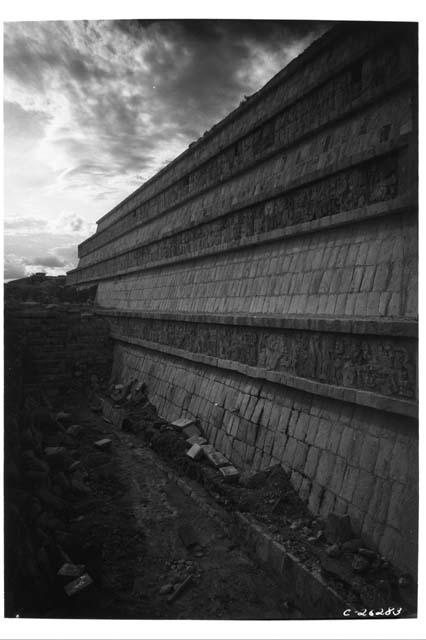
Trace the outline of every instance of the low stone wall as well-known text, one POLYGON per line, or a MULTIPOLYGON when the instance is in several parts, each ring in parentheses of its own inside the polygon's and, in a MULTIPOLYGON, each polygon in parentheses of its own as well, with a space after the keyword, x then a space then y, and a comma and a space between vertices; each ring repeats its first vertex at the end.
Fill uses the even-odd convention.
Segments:
POLYGON ((241 469, 259 470, 279 462, 290 475, 293 485, 314 514, 326 515, 332 511, 350 515, 354 530, 400 569, 415 574, 417 565, 417 517, 418 439, 416 419, 405 416, 402 421, 399 416, 352 403, 321 396, 216 367, 189 361, 132 344, 117 342, 115 347, 113 377, 123 382, 136 378, 146 381, 150 398, 163 417, 172 421, 183 414, 199 418, 210 442, 241 469))
MULTIPOLYGON (((108 378, 112 361, 112 342, 107 321, 103 318, 96 316, 90 308, 83 305, 42 305, 21 303, 5 308, 5 336, 6 366, 20 376, 23 393, 42 390, 46 397, 53 397, 65 392, 73 383, 84 384, 90 379, 90 375, 95 374, 100 378, 108 378)), ((14 383, 10 379, 9 386, 14 383)))

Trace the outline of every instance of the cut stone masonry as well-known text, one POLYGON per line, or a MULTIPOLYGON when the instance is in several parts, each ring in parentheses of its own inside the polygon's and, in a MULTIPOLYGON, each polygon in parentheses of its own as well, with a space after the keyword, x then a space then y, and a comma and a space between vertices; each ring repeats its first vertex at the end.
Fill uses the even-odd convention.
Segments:
POLYGON ((97 312, 109 325, 114 344, 113 378, 120 383, 136 378, 147 383, 150 396, 165 419, 199 419, 209 441, 240 470, 258 470, 279 462, 290 474, 293 485, 314 514, 348 514, 356 532, 404 571, 416 573, 417 549, 418 428, 417 417, 417 77, 416 26, 409 24, 350 23, 336 26, 161 171, 99 220, 97 232, 79 246, 79 266, 68 274, 68 282, 81 288, 97 285, 97 312))

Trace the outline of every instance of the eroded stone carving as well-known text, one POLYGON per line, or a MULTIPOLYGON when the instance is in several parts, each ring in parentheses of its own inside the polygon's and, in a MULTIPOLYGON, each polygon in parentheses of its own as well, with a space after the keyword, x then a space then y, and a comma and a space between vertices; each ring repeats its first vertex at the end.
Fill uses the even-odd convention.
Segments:
POLYGON ((398 153, 393 153, 331 176, 306 187, 300 187, 278 197, 245 208, 218 219, 152 243, 83 270, 84 277, 94 277, 167 259, 199 253, 205 250, 223 247, 232 243, 255 238, 259 234, 287 228, 293 225, 311 221, 381 201, 387 201, 397 196, 398 192, 397 170, 398 166, 398 153))
POLYGON ((262 328, 227 325, 215 325, 178 321, 126 318, 113 318, 113 325, 120 333, 196 353, 200 353, 227 360, 235 361, 268 370, 287 372, 294 375, 333 385, 356 388, 391 396, 414 398, 416 394, 416 341, 406 338, 380 338, 376 336, 362 336, 346 334, 293 330, 270 330, 262 328))

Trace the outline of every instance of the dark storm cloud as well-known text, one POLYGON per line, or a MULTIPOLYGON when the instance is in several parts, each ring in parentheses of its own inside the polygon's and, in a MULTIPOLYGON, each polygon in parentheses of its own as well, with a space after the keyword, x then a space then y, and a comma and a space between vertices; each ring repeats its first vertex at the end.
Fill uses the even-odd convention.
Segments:
POLYGON ((325 30, 326 23, 316 22, 188 20, 180 21, 142 21, 124 21, 27 23, 17 27, 7 24, 5 30, 5 72, 19 82, 46 92, 61 91, 67 99, 74 124, 69 136, 59 137, 55 143, 63 145, 77 162, 75 170, 68 173, 69 179, 81 172, 78 167, 97 166, 96 175, 110 176, 110 170, 130 175, 147 171, 152 173, 164 163, 164 157, 158 157, 159 146, 164 148, 170 140, 181 150, 239 104, 244 95, 255 91, 313 39, 325 30), (84 136, 73 140, 73 131, 84 132, 84 136))
POLYGON ((267 70, 260 81, 252 76, 252 66, 268 58, 275 72, 284 66, 294 55, 295 48, 300 51, 328 28, 328 23, 316 22, 255 21, 188 20, 184 21, 121 21, 113 23, 116 28, 128 34, 135 43, 143 41, 149 43, 145 58, 162 107, 154 115, 155 124, 160 125, 171 117, 172 121, 181 127, 188 127, 188 120, 193 124, 186 133, 197 134, 201 126, 210 125, 238 104, 245 93, 259 89, 270 77, 267 70))
POLYGON ((330 25, 322 22, 187 20, 137 20, 133 21, 20 22, 4 24, 5 136, 8 145, 6 169, 8 178, 9 215, 13 211, 18 221, 8 223, 7 232, 12 268, 20 272, 28 262, 19 262, 19 254, 37 264, 31 256, 61 262, 49 249, 53 244, 66 246, 65 234, 74 239, 93 232, 93 220, 99 217, 180 153, 192 142, 239 105, 246 95, 253 94, 330 25), (27 253, 31 240, 37 241, 37 249, 27 253))

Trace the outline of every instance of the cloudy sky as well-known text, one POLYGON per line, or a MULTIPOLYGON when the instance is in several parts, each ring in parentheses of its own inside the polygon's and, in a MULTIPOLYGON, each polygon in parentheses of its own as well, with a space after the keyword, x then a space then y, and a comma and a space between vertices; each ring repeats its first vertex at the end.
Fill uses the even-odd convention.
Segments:
POLYGON ((253 93, 330 26, 323 22, 245 21, 127 21, 11 22, 4 24, 5 216, 5 279, 13 279, 35 271, 60 274, 76 266, 77 244, 96 230, 95 221, 151 176, 240 103, 244 96, 253 93))

